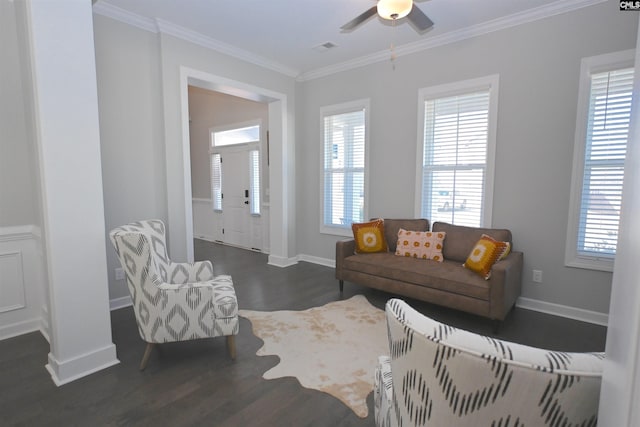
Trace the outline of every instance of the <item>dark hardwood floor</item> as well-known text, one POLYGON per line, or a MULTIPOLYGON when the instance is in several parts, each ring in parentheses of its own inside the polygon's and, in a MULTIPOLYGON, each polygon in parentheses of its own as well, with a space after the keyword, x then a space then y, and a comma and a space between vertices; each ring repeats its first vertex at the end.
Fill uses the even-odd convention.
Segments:
MULTIPOLYGON (((116 345, 120 364, 60 387, 55 386, 45 368, 49 345, 38 332, 0 341, 0 426, 114 426, 119 425, 192 426, 374 426, 372 394, 368 398, 369 418, 361 419, 339 401, 326 394, 301 387, 294 378, 263 380, 260 375, 277 363, 276 356, 260 357, 255 355, 262 342, 252 334, 249 322, 241 318, 236 361, 231 361, 226 350, 224 338, 165 344, 152 354, 147 369, 140 373, 138 367, 145 345, 139 337, 131 307, 111 312, 113 341, 116 345)), ((212 259, 216 274, 232 274, 241 308, 259 310, 304 309, 358 294, 364 294, 371 303, 381 308, 391 295, 346 282, 343 297, 339 293, 333 269, 304 262, 284 269, 267 265, 267 255, 195 240, 196 259, 212 259)), ((606 328, 516 308, 503 324, 497 336, 515 342, 557 350, 572 351, 604 351, 606 328)), ((442 321, 483 334, 493 335, 492 323, 482 318, 407 299, 409 303, 422 312, 442 321)))

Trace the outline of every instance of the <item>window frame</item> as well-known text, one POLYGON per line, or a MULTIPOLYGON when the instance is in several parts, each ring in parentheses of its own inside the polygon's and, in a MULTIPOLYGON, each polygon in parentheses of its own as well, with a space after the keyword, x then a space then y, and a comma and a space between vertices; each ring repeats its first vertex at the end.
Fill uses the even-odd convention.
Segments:
MULTIPOLYGON (((423 179, 423 167, 425 147, 424 137, 426 101, 436 99, 468 94, 484 90, 489 90, 489 105, 487 131, 487 147, 485 165, 485 173, 483 191, 483 199, 482 214, 480 220, 480 227, 492 227, 492 214, 494 187, 495 163, 499 89, 499 74, 494 74, 487 76, 428 87, 419 89, 418 100, 418 119, 415 192, 414 212, 416 217, 425 217, 422 210, 424 196, 423 179)), ((427 218, 432 222, 432 218, 427 218)))
POLYGON ((364 111, 364 183, 363 220, 368 219, 369 203, 369 144, 370 122, 369 118, 370 110, 370 101, 368 98, 344 103, 324 106, 320 108, 320 117, 319 124, 320 142, 319 146, 320 152, 319 160, 320 168, 320 178, 319 182, 320 192, 320 233, 348 237, 352 237, 351 223, 342 225, 325 223, 325 194, 326 190, 325 185, 325 132, 324 121, 325 117, 336 115, 351 113, 359 111, 364 111))
POLYGON ((611 272, 613 271, 615 256, 599 256, 580 254, 578 250, 578 240, 585 160, 591 90, 591 75, 599 73, 634 67, 635 57, 635 49, 622 51, 584 58, 581 61, 577 107, 571 183, 565 253, 565 266, 570 267, 611 272))

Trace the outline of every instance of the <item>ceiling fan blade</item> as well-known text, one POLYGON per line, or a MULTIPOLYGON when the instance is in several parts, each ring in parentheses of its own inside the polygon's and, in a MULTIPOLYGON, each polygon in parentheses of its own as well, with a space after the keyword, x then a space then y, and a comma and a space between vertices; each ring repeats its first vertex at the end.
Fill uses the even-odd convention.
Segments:
POLYGON ((374 6, 369 9, 363 13, 347 23, 340 27, 342 30, 347 31, 352 30, 373 16, 377 14, 377 6, 374 6))
POLYGON ((423 32, 434 25, 433 21, 430 20, 414 3, 410 12, 407 16, 407 18, 410 22, 419 32, 423 32))

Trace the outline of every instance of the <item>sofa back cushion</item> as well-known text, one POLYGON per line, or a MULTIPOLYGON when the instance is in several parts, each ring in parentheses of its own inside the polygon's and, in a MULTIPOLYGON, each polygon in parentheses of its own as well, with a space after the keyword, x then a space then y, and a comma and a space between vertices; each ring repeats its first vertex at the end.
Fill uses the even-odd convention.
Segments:
POLYGON ((410 231, 429 231, 429 220, 425 219, 384 219, 385 240, 386 239, 389 251, 395 253, 398 239, 398 233, 401 228, 410 231))
MULTIPOLYGON (((509 229, 496 229, 459 226, 441 222, 434 222, 432 231, 437 232, 445 232, 446 236, 444 241, 443 254, 444 259, 462 262, 465 262, 471 251, 484 233, 496 240, 512 243, 512 235, 509 229)), ((386 231, 386 219, 385 221, 385 233, 386 231)))

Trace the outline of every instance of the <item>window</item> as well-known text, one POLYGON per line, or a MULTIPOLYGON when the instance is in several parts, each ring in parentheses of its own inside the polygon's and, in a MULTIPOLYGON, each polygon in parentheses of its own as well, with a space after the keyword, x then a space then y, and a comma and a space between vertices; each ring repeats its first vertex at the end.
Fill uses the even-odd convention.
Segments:
POLYGON ((211 155, 211 173, 212 181, 211 181, 213 209, 215 211, 222 211, 222 179, 221 160, 221 156, 218 152, 211 155))
POLYGON ((468 226, 490 226, 493 185, 493 170, 498 91, 498 75, 471 80, 420 90, 420 113, 422 117, 422 136, 418 146, 416 214, 433 222, 439 221, 468 226))
POLYGON ((367 188, 366 154, 368 117, 368 101, 357 102, 322 108, 321 113, 323 151, 322 158, 322 207, 321 232, 342 235, 351 235, 351 223, 356 222, 362 222, 367 214, 366 196, 367 188))
POLYGON ((259 150, 256 149, 249 152, 249 158, 250 164, 249 168, 250 174, 250 213, 253 215, 260 215, 260 161, 259 150))
POLYGON ((572 182, 565 263, 569 266, 609 271, 613 271, 613 262, 616 252, 626 152, 631 108, 634 72, 633 65, 634 59, 633 50, 582 59, 581 69, 572 182))
POLYGON ((217 147, 241 144, 246 143, 256 142, 260 140, 260 124, 254 124, 252 125, 238 127, 234 127, 228 130, 216 131, 212 132, 212 136, 213 146, 217 147))

